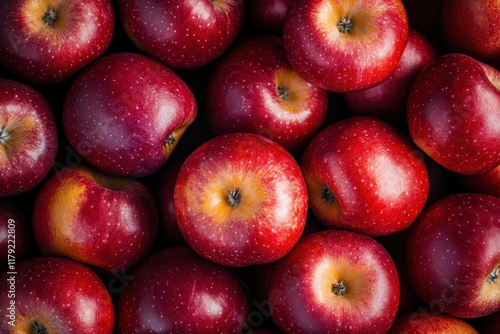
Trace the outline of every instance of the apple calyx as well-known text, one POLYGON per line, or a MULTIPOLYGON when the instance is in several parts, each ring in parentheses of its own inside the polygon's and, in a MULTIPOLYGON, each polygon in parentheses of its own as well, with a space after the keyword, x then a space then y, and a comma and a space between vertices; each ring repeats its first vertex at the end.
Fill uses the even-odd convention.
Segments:
POLYGON ((238 189, 233 189, 228 192, 227 200, 230 206, 232 207, 236 207, 241 203, 242 199, 242 195, 240 190, 238 189))
POLYGON ((342 17, 338 20, 337 25, 337 27, 340 33, 345 34, 346 34, 352 31, 354 27, 354 23, 352 19, 348 17, 342 17))
POLYGON ((487 277, 486 281, 489 285, 497 280, 498 280, 500 272, 500 266, 498 266, 493 269, 493 270, 487 277))
POLYGON ((5 127, 4 125, 1 129, 0 127, 0 145, 5 145, 9 142, 10 138, 10 134, 9 133, 5 127))
POLYGON ((165 146, 171 146, 175 144, 176 140, 174 136, 172 135, 174 134, 170 134, 167 138, 164 143, 165 146))
POLYGON ((288 100, 290 98, 290 94, 288 88, 283 86, 279 86, 277 87, 278 97, 283 100, 288 100))
POLYGON ((347 288, 343 281, 339 281, 341 282, 335 283, 332 286, 332 293, 336 295, 338 297, 340 297, 346 294, 347 292, 347 288))
POLYGON ((333 193, 329 188, 325 186, 321 194, 321 198, 327 203, 331 203, 335 202, 336 199, 334 194, 333 193))
POLYGON ((59 16, 58 11, 57 11, 53 9, 48 9, 44 14, 42 18, 44 25, 49 26, 51 27, 55 25, 55 24, 59 18, 59 16))
POLYGON ((47 331, 46 327, 41 323, 37 321, 34 321, 32 325, 32 327, 31 334, 48 334, 47 331))

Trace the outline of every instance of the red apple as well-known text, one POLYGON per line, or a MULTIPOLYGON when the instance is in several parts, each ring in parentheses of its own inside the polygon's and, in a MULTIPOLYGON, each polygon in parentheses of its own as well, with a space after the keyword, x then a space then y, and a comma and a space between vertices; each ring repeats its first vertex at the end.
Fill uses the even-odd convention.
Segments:
POLYGON ((500 197, 500 164, 498 166, 489 171, 485 173, 473 175, 467 175, 463 174, 455 173, 455 178, 462 189, 467 192, 474 192, 483 193, 495 196, 500 197))
POLYGON ((480 334, 472 326, 462 319, 448 316, 443 314, 414 312, 401 315, 397 317, 393 325, 387 334, 433 334, 453 333, 456 334, 480 334))
POLYGON ((35 201, 33 211, 33 230, 38 246, 44 254, 66 257, 101 269, 106 272, 114 272, 127 269, 136 264, 145 257, 152 247, 157 233, 158 223, 157 207, 149 190, 141 182, 131 179, 112 177, 92 168, 82 166, 65 169, 51 176, 42 186, 35 201))
POLYGON ((487 172, 500 164, 500 112, 500 72, 495 69, 468 56, 456 53, 443 55, 437 58, 423 70, 414 83, 408 100, 407 111, 409 132, 417 146, 433 159, 446 168, 455 172, 466 174, 478 174, 487 172))
POLYGON ((304 151, 301 158, 301 167, 307 184, 309 196, 309 206, 312 212, 325 227, 332 228, 346 229, 374 236, 386 235, 405 229, 417 218, 427 199, 429 188, 429 182, 427 170, 416 149, 409 140, 390 125, 376 118, 359 116, 336 122, 324 129, 314 137, 304 151))
POLYGON ((177 68, 193 68, 205 65, 217 58, 225 51, 237 36, 243 23, 244 9, 244 4, 242 0, 201 0, 179 1, 133 0, 118 0, 121 20, 127 34, 137 47, 146 53, 158 59, 170 67, 177 68))
POLYGON ((367 236, 352 232, 336 230, 328 230, 306 236, 283 258, 277 262, 271 275, 269 290, 271 313, 276 324, 286 333, 374 333, 386 333, 396 316, 399 298, 398 274, 395 265, 388 253, 379 243, 367 236))
POLYGON ((17 76, 30 81, 40 83, 54 83, 64 81, 80 69, 102 55, 107 49, 111 41, 114 29, 114 15, 111 0, 91 0, 83 1, 61 0, 33 0, 29 1, 17 0, 0 2, 0 62, 17 76))
POLYGON ((71 144, 83 158, 106 173, 122 176, 141 177, 157 171, 165 162, 186 129, 194 120, 197 110, 196 102, 190 89, 180 77, 166 67, 148 57, 133 53, 114 53, 101 58, 93 63, 77 77, 68 93, 64 104, 63 117, 64 130, 71 144))
POLYGON ((307 215, 307 190, 300 168, 289 152, 276 143, 260 135, 247 133, 233 133, 216 137, 203 144, 188 157, 178 173, 174 193, 174 206, 180 230, 187 242, 197 253, 214 262, 230 266, 242 266, 272 262, 285 255, 297 242, 305 226, 307 215))
POLYGON ((349 92, 368 88, 382 82, 394 72, 406 45, 408 34, 408 24, 406 12, 401 0, 357 0, 351 1, 333 0, 305 0, 303 1, 294 1, 288 10, 283 29, 284 46, 291 65, 305 80, 322 88, 336 92, 349 92))
POLYGON ((442 0, 441 17, 442 31, 443 40, 450 50, 466 54, 476 59, 487 61, 492 61, 500 59, 500 31, 498 28, 498 18, 500 15, 500 3, 495 0, 477 0, 473 1, 465 0, 442 0))
POLYGON ((414 82, 420 71, 436 57, 434 48, 426 38, 415 30, 410 29, 408 37, 408 42, 395 71, 391 75, 391 76, 378 85, 361 91, 344 94, 346 105, 352 115, 368 115, 380 117, 393 123, 400 124, 406 124, 406 106, 409 93, 414 82))
POLYGON ((25 192, 33 188, 41 182, 49 172, 56 158, 58 139, 55 119, 50 107, 44 97, 32 88, 24 84, 0 78, 0 197, 11 196, 25 192))
POLYGON ((154 254, 144 261, 132 274, 133 278, 120 294, 117 301, 117 334, 141 333, 242 333, 250 310, 250 306, 247 289, 238 277, 229 269, 206 260, 202 258, 187 247, 180 246, 165 249, 154 254))
POLYGON ((286 58, 281 37, 271 35, 260 35, 244 41, 231 49, 226 54, 217 64, 213 72, 207 88, 208 100, 208 119, 211 130, 216 135, 234 132, 248 132, 260 134, 273 140, 287 149, 291 152, 298 152, 305 144, 319 129, 325 121, 328 103, 327 92, 305 81, 291 67, 286 58))
POLYGON ((500 267, 500 198, 482 194, 457 193, 443 197, 425 209, 419 219, 415 222, 410 230, 406 244, 406 257, 410 283, 417 295, 434 310, 463 318, 473 318, 483 316, 500 310, 500 281, 499 277, 500 267))
POLYGON ((0 333, 30 334, 59 333, 71 334, 92 333, 109 334, 113 333, 114 321, 114 310, 111 298, 103 283, 94 272, 87 267, 71 260, 53 257, 35 257, 23 261, 17 264, 14 272, 7 271, 0 275, 0 306, 3 312, 0 322, 0 333))
POLYGON ((16 206, 11 203, 0 199, 0 271, 3 271, 18 262, 24 259, 28 256, 31 246, 31 227, 26 220, 19 207, 16 206))
POLYGON ((248 7, 247 15, 248 19, 253 25, 255 27, 261 31, 267 33, 281 34, 283 29, 285 17, 288 9, 293 1, 291 0, 253 0, 246 3, 248 7))

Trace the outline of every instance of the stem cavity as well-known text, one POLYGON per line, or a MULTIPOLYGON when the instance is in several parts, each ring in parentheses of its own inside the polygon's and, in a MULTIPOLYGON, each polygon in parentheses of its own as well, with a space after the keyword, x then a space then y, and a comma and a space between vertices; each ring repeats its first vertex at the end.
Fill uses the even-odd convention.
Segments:
POLYGON ((337 27, 340 33, 345 34, 346 34, 352 31, 354 27, 354 23, 351 18, 346 17, 342 17, 337 23, 337 27))
POLYGON ((238 189, 233 189, 228 192, 227 199, 228 202, 231 207, 236 207, 241 203, 242 199, 242 195, 240 190, 238 189))
POLYGON ((57 21, 59 17, 58 13, 57 11, 53 9, 50 9, 45 12, 43 17, 42 19, 45 25, 50 27, 54 26, 57 21))
POLYGON ((335 283, 332 286, 332 291, 336 296, 340 297, 346 294, 347 290, 347 288, 343 281, 339 281, 341 282, 335 283))

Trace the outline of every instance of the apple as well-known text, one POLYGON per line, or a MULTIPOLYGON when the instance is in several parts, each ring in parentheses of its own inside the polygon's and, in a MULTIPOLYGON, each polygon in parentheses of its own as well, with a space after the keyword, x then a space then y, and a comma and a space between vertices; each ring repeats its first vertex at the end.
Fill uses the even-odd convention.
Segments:
POLYGON ((410 284, 417 295, 435 311, 462 318, 474 318, 486 315, 500 310, 500 281, 499 277, 500 265, 500 198, 483 194, 455 193, 441 198, 425 209, 421 216, 411 227, 406 244, 406 259, 410 284))
POLYGON ((478 61, 464 54, 453 53, 443 55, 437 58, 422 71, 415 81, 410 93, 407 106, 407 113, 409 133, 416 145, 437 162, 449 170, 464 174, 479 174, 487 172, 500 164, 500 112, 500 72, 492 67, 478 61))
POLYGON ((334 123, 325 128, 311 140, 301 156, 300 163, 308 189, 310 210, 326 228, 346 229, 373 236, 382 236, 406 229, 417 217, 426 203, 429 189, 429 180, 427 170, 416 149, 411 141, 389 124, 377 118, 359 116, 345 119, 334 123))
POLYGON ((31 87, 19 82, 0 78, 0 197, 5 197, 20 194, 32 189, 42 181, 50 171, 56 157, 58 146, 58 138, 56 122, 50 106, 42 95, 31 87))
POLYGON ((54 257, 33 257, 17 263, 15 272, 7 271, 0 275, 0 306, 3 312, 0 322, 0 332, 5 333, 38 334, 61 333, 73 334, 88 333, 96 333, 109 334, 113 333, 114 321, 114 310, 111 298, 103 283, 96 274, 84 265, 70 260, 54 257))
POLYGON ((286 333, 386 333, 396 316, 399 298, 399 287, 397 270, 389 254, 380 244, 368 236, 353 232, 337 230, 327 230, 305 236, 284 258, 278 260, 271 275, 269 287, 270 308, 272 317, 280 329, 286 333))
POLYGON ((120 0, 118 3, 121 21, 128 36, 140 50, 158 59, 171 68, 186 69, 199 67, 207 64, 221 55, 231 44, 238 34, 243 23, 244 11, 244 2, 240 0, 203 0, 181 1, 131 0, 120 0))
POLYGON ((415 333, 438 334, 446 333, 469 334, 480 334, 472 326, 462 319, 448 316, 443 314, 422 312, 414 312, 400 315, 397 317, 387 334, 415 333))
POLYGON ((272 262, 282 257, 296 244, 305 226, 307 215, 307 190, 299 165, 289 152, 273 141, 260 135, 248 133, 232 133, 215 137, 203 144, 190 154, 178 172, 174 193, 174 207, 180 230, 189 245, 200 255, 214 262, 224 265, 238 267, 272 262))
POLYGON ((79 70, 105 53, 111 42, 115 23, 112 1, 108 0, 91 0, 83 1, 61 0, 35 0, 29 1, 13 0, 0 2, 0 61, 7 68, 19 78, 42 84, 51 84, 61 82, 66 80, 79 70))
POLYGON ((500 13, 500 2, 493 0, 477 0, 473 1, 463 0, 443 0, 441 12, 442 38, 446 46, 452 51, 466 54, 476 59, 488 62, 500 59, 500 32, 497 26, 500 13))
POLYGON ((62 118, 64 131, 72 147, 87 161, 104 172, 118 176, 141 177, 157 171, 166 161, 186 129, 196 117, 197 107, 195 99, 190 89, 178 75, 160 63, 144 55, 127 52, 119 52, 102 57, 90 65, 75 80, 66 96, 62 118))
POLYGON ((33 211, 33 229, 36 241, 43 254, 65 257, 84 263, 105 273, 110 273, 129 269, 143 259, 153 246, 158 228, 158 216, 156 204, 149 190, 141 183, 135 179, 112 177, 84 164, 77 167, 63 169, 46 180, 39 191, 35 200, 33 211))
POLYGON ((344 96, 347 107, 352 115, 359 115, 376 116, 396 124, 406 124, 406 105, 409 94, 414 81, 423 68, 429 64, 436 56, 433 45, 421 34, 414 29, 410 29, 407 44, 395 71, 388 78, 378 85, 361 91, 346 93, 344 96))
POLYGON ((467 192, 474 192, 483 193, 495 196, 500 197, 500 164, 498 166, 485 173, 473 175, 468 175, 457 173, 454 174, 456 180, 462 189, 467 192))
POLYGON ((260 134, 273 140, 293 153, 300 151, 309 139, 320 129, 326 118, 328 99, 326 91, 306 82, 291 67, 286 58, 281 37, 273 35, 260 35, 249 38, 230 49, 216 64, 207 87, 207 118, 212 131, 216 136, 233 132, 248 132, 260 134))
POLYGON ((324 89, 342 93, 365 89, 380 83, 390 76, 395 70, 406 45, 408 36, 408 22, 406 12, 401 0, 355 0, 351 1, 333 0, 306 0, 302 1, 294 1, 288 10, 283 29, 284 46, 289 60, 293 68, 307 81, 324 89))
POLYGON ((159 251, 146 259, 132 273, 133 278, 118 296, 116 304, 117 310, 117 334, 126 333, 238 333, 244 329, 250 309, 248 292, 245 286, 236 274, 229 269, 206 260, 199 256, 186 246, 176 246, 159 251))
POLYGON ((248 9, 247 13, 248 19, 252 24, 256 28, 260 31, 266 33, 272 33, 281 35, 283 30, 284 22, 287 11, 293 1, 291 0, 253 0, 247 2, 248 9))
POLYGON ((31 227, 19 207, 6 200, 0 200, 0 271, 3 271, 18 262, 28 257, 31 248, 31 227))

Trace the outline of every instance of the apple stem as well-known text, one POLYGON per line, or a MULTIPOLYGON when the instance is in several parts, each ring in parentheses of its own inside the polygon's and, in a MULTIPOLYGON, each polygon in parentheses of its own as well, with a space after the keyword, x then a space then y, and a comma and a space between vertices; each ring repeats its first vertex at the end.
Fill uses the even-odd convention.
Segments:
POLYGON ((233 189, 229 191, 227 199, 230 206, 235 207, 239 205, 241 203, 242 199, 242 195, 240 190, 237 189, 233 189))
POLYGON ((0 145, 4 145, 7 144, 10 138, 10 136, 8 132, 5 128, 5 126, 3 126, 0 130, 0 145))
POLYGON ((46 328, 42 323, 35 321, 33 324, 31 334, 47 334, 47 330, 46 328))
POLYGON ((282 86, 278 86, 277 89, 278 95, 280 99, 284 99, 285 100, 289 98, 290 96, 289 92, 287 88, 282 86))
POLYGON ((58 19, 58 12, 52 9, 48 9, 44 14, 43 18, 42 18, 45 25, 48 26, 49 26, 53 27, 58 19))
POLYGON ((164 145, 167 146, 171 146, 175 144, 176 140, 173 135, 174 134, 170 134, 166 140, 165 141, 164 145))
POLYGON ((335 295, 339 297, 345 295, 347 291, 347 288, 342 280, 338 283, 334 283, 332 286, 332 291, 335 295))
POLYGON ((325 187, 322 192, 321 194, 321 198, 327 202, 327 203, 331 203, 335 201, 335 197, 332 191, 327 187, 325 187))
POLYGON ((340 33, 345 34, 346 34, 352 31, 354 27, 354 23, 351 18, 346 17, 342 17, 337 23, 337 27, 340 33))
POLYGON ((486 281, 489 285, 490 284, 495 281, 499 278, 499 267, 496 267, 488 276, 486 281))

